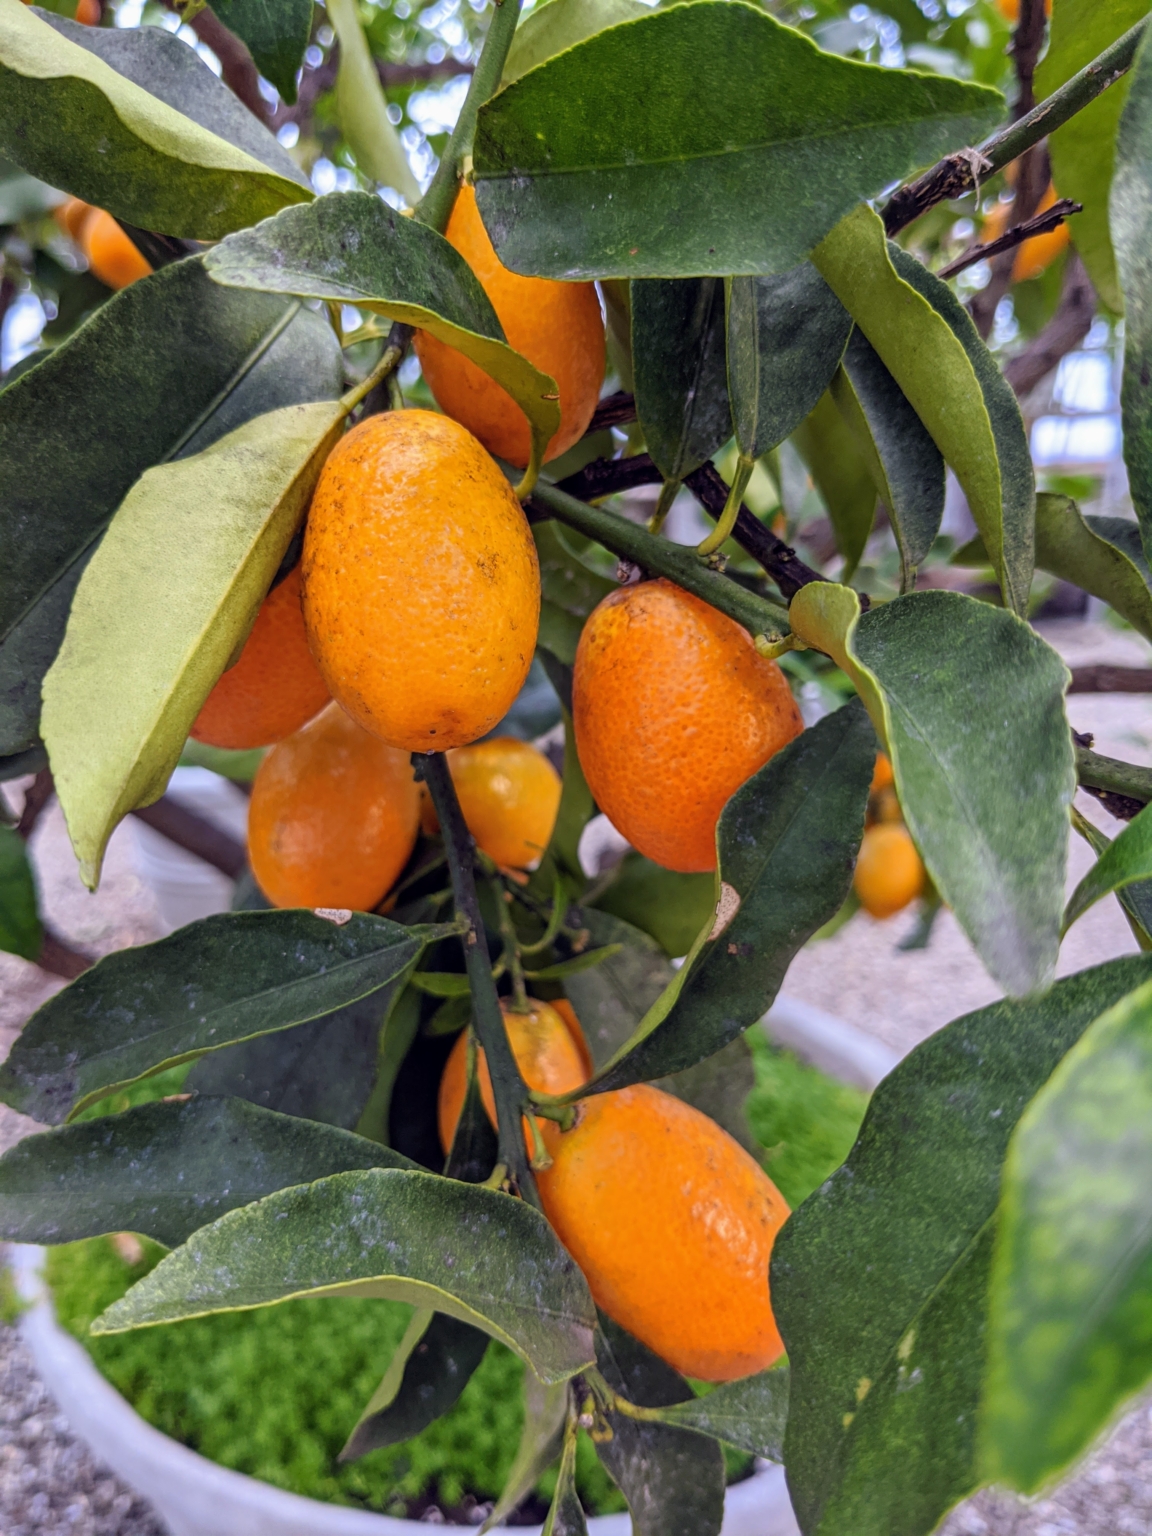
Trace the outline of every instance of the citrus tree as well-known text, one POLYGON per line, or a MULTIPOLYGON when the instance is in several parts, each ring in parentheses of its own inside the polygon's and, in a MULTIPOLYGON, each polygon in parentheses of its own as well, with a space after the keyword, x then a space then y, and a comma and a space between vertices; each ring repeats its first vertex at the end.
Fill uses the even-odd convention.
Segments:
MULTIPOLYGON (((268 126, 167 30, 94 26, 0 0, 0 133, 13 223, 56 206, 89 255, 70 323, 0 391, 0 747, 6 779, 50 767, 84 879, 95 887, 112 829, 162 794, 190 734, 224 749, 273 745, 254 783, 248 849, 262 897, 97 964, 39 1009, 0 1072, 3 1100, 49 1126, 0 1160, 0 1227, 7 1238, 52 1243, 129 1228, 173 1250, 96 1324, 110 1332, 321 1293, 411 1302, 412 1326, 349 1440, 349 1456, 407 1438, 452 1406, 493 1336, 528 1362, 526 1431, 497 1519, 560 1457, 550 1532, 584 1529, 573 1480, 577 1428, 589 1429, 642 1534, 704 1536, 721 1528, 725 1444, 782 1462, 804 1532, 915 1536, 983 1481, 1034 1489, 1080 1453, 1149 1372, 1152 962, 1144 953, 1052 981, 1061 933, 1098 898, 1118 891, 1142 951, 1152 949, 1152 772, 1100 757, 1068 729, 1065 666, 1025 621, 1036 569, 1076 581, 1151 639, 1152 69, 1140 0, 1057 0, 1046 56, 1043 6, 1024 0, 1015 29, 1015 108, 999 92, 1010 23, 980 1, 977 30, 900 0, 897 28, 973 78, 865 62, 881 34, 830 52, 834 6, 784 20, 747 1, 552 0, 518 27, 519 0, 496 5, 451 134, 422 196, 381 91, 383 43, 344 0, 329 0, 337 117, 306 126, 348 170, 348 186, 318 196, 268 126), (793 956, 847 901, 882 749, 933 899, 948 904, 1005 999, 943 1027, 882 1083, 844 1167, 792 1214, 737 1137, 742 1035, 771 1005, 793 956), (1011 290, 1027 335, 1059 301, 1017 257, 1075 206, 1078 256, 1110 311, 1126 310, 1123 428, 1137 523, 1084 516, 1066 495, 1037 494, 1020 408, 984 336, 1011 290), (835 537, 825 570, 806 564, 749 504, 784 444, 808 462, 835 537), (563 776, 515 742, 483 743, 519 694, 535 656, 546 668, 566 719, 563 776), (961 555, 990 574, 995 600, 917 587, 917 570, 939 558, 946 467, 964 490, 979 536, 961 555), (1064 908, 1071 799, 1079 781, 1127 823, 1112 842, 1074 815, 1099 858, 1064 908), (637 849, 613 878, 587 878, 576 850, 598 804, 637 849), (1013 188, 987 252, 948 248, 968 193, 1013 188), (112 1094, 181 1068, 183 1089, 114 1115, 85 1113, 112 1094), (991 254, 990 296, 966 309, 940 272, 991 254), (692 495, 713 526, 696 548, 661 531, 678 496, 692 495), (842 703, 805 730, 781 665, 842 703), (621 515, 610 497, 641 484, 660 488, 648 527, 621 515), (864 559, 881 505, 895 540, 889 569, 864 559), (508 784, 528 784, 534 819, 500 809, 508 784), (605 396, 602 303, 617 391, 605 396)), ((316 22, 309 1, 212 0, 211 24, 279 89, 283 129, 316 22)), ((38 953, 31 881, 16 832, 3 831, 5 947, 38 953)))

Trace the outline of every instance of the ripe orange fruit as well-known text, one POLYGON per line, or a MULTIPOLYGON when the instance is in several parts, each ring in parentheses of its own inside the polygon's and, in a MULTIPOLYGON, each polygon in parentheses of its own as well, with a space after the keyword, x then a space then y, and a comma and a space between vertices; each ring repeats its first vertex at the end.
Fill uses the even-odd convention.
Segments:
POLYGON ((79 23, 90 26, 98 26, 102 20, 102 8, 99 0, 77 0, 75 12, 75 20, 79 23))
POLYGON ((525 681, 536 645, 540 606, 540 576, 535 546, 523 511, 498 467, 470 433, 447 417, 420 409, 375 414, 354 426, 337 445, 324 465, 310 509, 303 555, 304 617, 310 645, 330 692, 363 727, 395 747, 425 752, 463 746, 484 735, 503 718, 525 681))
MULTIPOLYGON (((1012 278, 1015 283, 1040 276, 1070 243, 1069 225, 1065 222, 1047 232, 1027 239, 1018 247, 1013 265, 1012 278)), ((1014 202, 997 202, 985 217, 980 236, 981 242, 986 245, 1004 233, 1012 225, 1014 202)), ((1051 183, 1035 211, 1040 214, 1053 206, 1058 197, 1051 183)))
POLYGON ((869 827, 864 834, 854 876, 854 887, 861 904, 872 916, 882 919, 896 914, 922 893, 925 881, 925 869, 911 836, 902 824, 883 822, 869 827))
POLYGON ((254 625, 235 664, 221 675, 198 714, 190 733, 197 740, 221 748, 246 749, 270 745, 295 732, 321 710, 330 696, 307 645, 302 613, 300 567, 296 566, 265 598, 254 625))
MULTIPOLYGON (((997 0, 998 7, 1003 17, 1008 21, 1014 24, 1019 21, 1019 6, 1020 0, 997 0)), ((1052 9, 1052 0, 1045 0, 1045 15, 1050 17, 1052 9)))
POLYGON ((92 206, 77 198, 70 196, 53 210, 53 217, 62 230, 78 243, 83 225, 89 215, 93 211, 92 206))
MULTIPOLYGON (((598 400, 605 367, 605 335, 600 303, 593 282, 574 283, 520 276, 508 270, 499 261, 481 219, 473 187, 466 183, 460 190, 446 232, 447 240, 464 256, 493 305, 510 345, 558 383, 562 423, 548 446, 545 459, 558 457, 584 435, 598 400)), ((527 464, 530 452, 530 433, 526 416, 503 389, 459 351, 420 330, 413 341, 427 382, 441 409, 471 430, 491 453, 521 467, 527 464)))
POLYGON ((790 1213, 785 1201, 758 1163, 726 1132, 698 1110, 651 1086, 641 1085, 584 1099, 575 1128, 548 1141, 553 1166, 536 1176, 547 1220, 585 1274, 597 1305, 681 1373, 711 1381, 729 1381, 769 1367, 784 1351, 769 1299, 768 1268, 774 1237, 790 1213))
POLYGON ((152 272, 152 267, 110 214, 101 209, 96 209, 85 219, 80 231, 80 243, 88 260, 90 268, 100 280, 113 289, 119 290, 152 272))
POLYGON ((659 864, 680 872, 710 871, 716 867, 715 829, 721 810, 734 791, 802 730, 802 718, 777 663, 759 656, 747 632, 725 615, 663 578, 626 587, 608 595, 590 615, 580 638, 575 664, 573 692, 575 735, 580 762, 597 804, 634 847, 659 864))
MULTIPOLYGON (((554 1005, 531 999, 529 1013, 516 1013, 505 999, 501 1004, 509 1040, 526 1084, 534 1090, 559 1095, 583 1084, 592 1073, 579 1044, 565 1019, 554 1005)), ((467 1083, 467 1030, 461 1033, 445 1065, 438 1096, 438 1128, 445 1153, 449 1152, 464 1101, 467 1083)), ((492 1124, 496 1124, 495 1103, 483 1049, 478 1050, 477 1071, 482 1099, 492 1124)), ((540 1120, 539 1125, 550 1152, 559 1133, 554 1122, 540 1120)))
POLYGON ((894 774, 891 762, 887 755, 881 752, 877 754, 869 794, 875 795, 894 784, 894 774))
POLYGON ((414 847, 418 815, 416 786, 408 756, 362 730, 335 702, 303 728, 274 746, 263 760, 253 782, 248 821, 248 852, 253 874, 266 897, 277 907, 324 907, 372 910, 395 881, 414 847))
MULTIPOLYGON (((449 767, 464 818, 479 848, 501 867, 534 868, 550 840, 561 796, 561 779, 547 757, 532 745, 511 737, 498 737, 453 751, 449 756, 449 767)), ((432 831, 436 831, 435 812, 432 807, 432 831)))

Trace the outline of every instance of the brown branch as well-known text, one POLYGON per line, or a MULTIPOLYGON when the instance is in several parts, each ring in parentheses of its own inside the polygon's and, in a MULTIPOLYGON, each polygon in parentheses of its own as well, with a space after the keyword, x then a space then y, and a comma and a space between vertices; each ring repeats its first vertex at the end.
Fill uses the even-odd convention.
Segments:
POLYGON ((176 845, 195 855, 233 879, 237 878, 246 867, 246 854, 242 845, 230 835, 169 797, 165 796, 152 805, 135 809, 132 814, 176 845))
POLYGON ((997 238, 984 244, 976 242, 969 246, 956 258, 938 271, 936 275, 945 281, 978 262, 1014 248, 1033 236, 1049 232, 1063 222, 1066 216, 1083 211, 1084 206, 1069 199, 1061 199, 1042 213, 1010 228, 997 238))
POLYGON ((1021 0, 1017 24, 1013 33, 1010 49, 1014 62, 1018 85, 1018 95, 1014 105, 1013 118, 1018 121, 1035 107, 1034 72, 1043 46, 1046 29, 1045 0, 1021 0))
POLYGON ((221 64, 221 75, 224 82, 261 123, 268 124, 269 109, 260 92, 258 71, 246 44, 229 29, 223 23, 211 8, 206 6, 193 17, 190 24, 200 40, 215 53, 221 64))
POLYGON ((1128 667, 1105 664, 1100 664, 1073 668, 1069 693, 1125 693, 1129 694, 1152 693, 1152 668, 1128 667))
POLYGON ((586 432, 590 434, 615 426, 629 424, 637 420, 637 414, 634 396, 623 389, 599 401, 586 432))
POLYGON ((42 924, 42 941, 40 951, 35 962, 38 968, 71 981, 95 964, 94 958, 72 947, 46 924, 42 924))
POLYGON ((54 794, 54 783, 51 770, 46 768, 39 771, 26 791, 24 803, 20 817, 15 829, 20 837, 26 841, 31 835, 42 813, 54 794))
POLYGON ((1005 378, 1018 396, 1026 396, 1055 368, 1063 357, 1080 345, 1092 325, 1096 309, 1096 293, 1077 251, 1070 251, 1066 263, 1061 299, 1053 317, 1041 332, 1018 354, 1007 362, 1003 370, 1005 378))

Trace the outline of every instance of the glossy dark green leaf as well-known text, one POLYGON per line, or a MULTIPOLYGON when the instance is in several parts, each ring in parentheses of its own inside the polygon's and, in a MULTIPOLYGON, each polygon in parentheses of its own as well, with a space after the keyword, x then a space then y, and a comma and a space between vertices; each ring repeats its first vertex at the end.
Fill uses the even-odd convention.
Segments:
MULTIPOLYGON (((1130 927, 1142 951, 1152 951, 1152 880, 1121 887, 1116 893, 1130 927)), ((1100 859, 1110 847, 1111 840, 1073 806, 1072 815, 1073 827, 1084 839, 1100 859)))
POLYGON ((939 450, 909 402, 862 332, 855 330, 833 385, 833 396, 854 435, 889 515, 901 556, 902 584, 908 590, 940 529, 945 497, 945 465, 939 450))
POLYGON ((1096 902, 1105 896, 1126 886, 1152 878, 1152 807, 1145 807, 1114 839, 1079 883, 1069 900, 1064 915, 1065 931, 1096 902))
POLYGON ((26 1138, 0 1158, 0 1231, 8 1241, 58 1244, 120 1229, 141 1232, 173 1248, 224 1213, 282 1189, 346 1170, 381 1166, 407 1168, 413 1165, 399 1154, 339 1129, 260 1108, 239 1099, 199 1096, 183 1101, 155 1102, 26 1138))
POLYGON ((576 1486, 576 1463, 577 1439, 575 1421, 570 1417, 568 1428, 564 1438, 562 1454, 553 1499, 542 1532, 542 1536, 587 1536, 587 1524, 576 1486))
POLYGON ((811 413, 833 379, 853 327, 851 317, 810 262, 806 262, 772 277, 735 277, 729 282, 726 307, 727 375, 736 445, 748 457, 757 458, 779 445, 811 413))
MULTIPOLYGON (((40 14, 14 0, 2 0, 0 34, 0 140, 7 155, 29 173, 145 229, 202 240, 214 239, 312 195, 297 170, 285 175, 190 116, 174 107, 104 61, 101 51, 125 45, 76 35, 95 31, 40 14)), ((135 57, 153 44, 127 44, 126 55, 135 57)), ((203 85, 198 99, 209 99, 213 88, 203 85)), ((226 89, 215 80, 216 100, 226 89)), ((229 108, 229 124, 239 122, 229 108)), ((192 72, 176 65, 182 76, 192 72)))
POLYGON ((225 913, 195 922, 154 943, 110 954, 34 1013, 0 1071, 0 1098, 34 1118, 53 1125, 118 1087, 211 1051, 312 1020, 364 997, 393 981, 413 965, 434 929, 406 929, 386 919, 357 913, 341 926, 302 910, 225 913))
POLYGON ((205 1056, 196 1063, 185 1082, 186 1090, 207 1095, 236 1097, 272 1110, 362 1133, 361 1116, 374 1089, 381 1027, 400 982, 394 982, 345 1008, 292 1029, 290 1033, 263 1035, 205 1056))
POLYGON ((372 1088, 355 1127, 358 1133, 386 1145, 390 1143, 389 1129, 393 1094, 400 1069, 416 1037, 420 1022, 421 1005, 420 995, 408 985, 399 991, 392 987, 382 1026, 377 1035, 377 1051, 372 1088))
POLYGON ((60 649, 42 684, 42 731, 81 877, 93 889, 98 882, 108 838, 124 815, 161 797, 206 697, 245 641, 306 510, 326 458, 342 434, 354 396, 285 407, 248 421, 200 453, 148 469, 126 495, 78 582, 60 649))
POLYGON ((1030 1493, 1081 1452, 1152 1371, 1152 982, 1147 981, 1095 1021, 1028 1105, 1015 1131, 1004 1168, 990 1295, 987 1375, 981 1425, 982 1469, 986 1475, 1030 1493))
POLYGON ((525 969, 525 976, 530 979, 543 980, 559 980, 594 969, 613 957, 620 950, 618 945, 608 945, 592 949, 585 950, 564 960, 534 969, 525 969))
POLYGON ((787 1366, 780 1366, 722 1385, 704 1396, 673 1405, 663 1412, 662 1421, 698 1431, 753 1455, 777 1462, 784 1460, 782 1448, 788 1412, 789 1375, 787 1366))
POLYGON ((568 1397, 567 1383, 544 1387, 532 1372, 525 1372, 523 1380, 525 1418, 520 1441, 503 1489, 481 1531, 481 1535, 504 1521, 518 1506, 556 1459, 561 1447, 568 1397))
POLYGON ((222 22, 246 44, 261 74, 276 87, 285 102, 294 104, 297 97, 296 76, 309 40, 312 21, 312 0, 209 0, 210 5, 222 22))
POLYGON ((337 1175, 275 1194, 204 1227, 95 1321, 92 1333, 109 1333, 194 1316, 248 1309, 311 1294, 386 1298, 435 1309, 482 1329, 517 1352, 545 1383, 566 1379, 592 1362, 595 1313, 583 1276, 539 1213, 523 1201, 498 1192, 419 1171, 377 1170, 337 1175))
POLYGON ((792 1377, 785 1452, 791 1496, 806 1536, 920 1536, 976 1484, 976 1418, 982 1387, 989 1265, 1002 1166, 1016 1121, 1065 1053, 1102 1011, 1152 975, 1152 958, 1123 959, 1058 981, 1045 997, 1001 1002, 952 1022, 919 1046, 879 1085, 848 1161, 786 1222, 775 1244, 770 1277, 774 1309, 788 1352, 792 1377))
MULTIPOLYGON (((1109 194, 1113 179, 1118 127, 1131 83, 1131 76, 1117 80, 1049 137, 1053 176, 1061 194, 1083 204, 1083 211, 1068 223, 1072 239, 1105 306, 1116 312, 1123 312, 1124 301, 1109 232, 1109 194)), ((1148 0, 1060 0, 1052 18, 1049 45, 1035 75, 1037 99, 1047 98, 1149 12, 1148 0)))
POLYGON ((557 877, 563 881, 565 889, 581 890, 586 882, 579 859, 579 844, 584 828, 595 813, 595 804, 579 762, 571 716, 571 695, 570 674, 566 679, 560 676, 555 666, 549 666, 548 652, 541 652, 550 677, 564 705, 565 741, 561 799, 549 844, 530 882, 530 888, 543 900, 553 899, 557 877))
POLYGON ((1026 433, 1016 398, 965 310, 950 289, 915 259, 885 238, 882 221, 864 205, 843 220, 813 253, 813 260, 908 399, 962 485, 1009 607, 1024 612, 1033 574, 1034 478, 1026 433))
POLYGON ((685 956, 715 909, 715 879, 708 873, 686 874, 667 870, 634 851, 625 855, 611 883, 595 903, 598 909, 613 915, 650 934, 671 957, 685 956))
POLYGON ((108 522, 141 472, 153 465, 200 451, 253 416, 304 400, 338 399, 342 386, 341 351, 324 319, 274 296, 222 289, 208 280, 198 259, 169 266, 118 294, 47 358, 0 393, 0 542, 3 546, 5 578, 0 585, 0 754, 16 753, 37 742, 41 681, 59 649, 75 587, 108 522))
POLYGON ((504 388, 524 411, 532 433, 533 463, 537 468, 560 419, 555 382, 509 346, 489 300, 463 257, 436 231, 364 192, 332 194, 225 240, 205 257, 205 266, 215 281, 228 286, 352 304, 423 329, 466 355, 504 388))
POLYGON ((735 793, 722 812, 718 829, 720 899, 713 928, 702 932, 682 969, 644 1016, 630 1039, 597 1075, 594 1084, 600 1092, 684 1070, 720 1050, 769 1009, 795 952, 841 907, 850 887, 876 751, 875 736, 862 705, 854 701, 803 732, 735 793))
MULTIPOLYGON (((270 131, 196 53, 179 38, 158 25, 124 28, 89 27, 43 9, 35 11, 59 34, 101 60, 119 74, 204 129, 228 142, 282 177, 295 182, 310 193, 308 179, 270 131)), ((268 0, 216 0, 213 10, 268 9, 268 0)), ((286 21, 294 9, 298 13, 311 0, 277 0, 276 10, 286 21)), ((309 16, 300 50, 306 45, 309 16)))
POLYGON ((800 590, 789 611, 797 635, 832 657, 852 677, 892 760, 903 816, 938 891, 952 909, 992 976, 1009 992, 1022 996, 1051 981, 1059 943, 1068 834, 1068 809, 1075 785, 1072 744, 1062 701, 1069 674, 1060 658, 1026 623, 1008 612, 955 592, 933 591, 908 594, 860 615, 856 593, 832 583, 812 583, 800 590))
MULTIPOLYGON (((1083 515, 1073 499, 1053 493, 1038 493, 1036 500, 1036 567, 1074 584, 1109 604, 1147 639, 1152 639, 1152 574, 1148 570, 1138 526, 1130 519, 1111 516, 1083 515)), ((979 535, 953 554, 952 563, 959 565, 984 565, 989 562, 979 535)))
MULTIPOLYGON (((719 1446, 700 1435, 660 1423, 641 1422, 618 1413, 608 1415, 613 1439, 596 1443, 597 1452, 628 1501, 634 1536, 719 1536, 723 1515, 725 1477, 723 1458, 719 1446)), ((664 1407, 691 1399, 691 1389, 676 1371, 602 1314, 596 1337, 597 1366, 613 1391, 642 1407, 664 1407)))
POLYGON ((587 566, 567 542, 562 527, 553 520, 533 525, 541 575, 542 607, 538 644, 567 666, 573 665, 580 634, 587 616, 603 598, 616 588, 616 583, 587 566))
POLYGON ((857 201, 950 149, 974 142, 998 120, 1003 105, 997 92, 937 76, 874 68, 822 53, 807 38, 750 4, 700 1, 613 26, 548 61, 502 91, 481 108, 474 150, 474 170, 481 212, 502 261, 514 270, 555 277, 682 277, 779 272, 794 266, 857 201), (659 82, 659 89, 637 89, 640 81, 659 82))
POLYGON ((636 413, 650 454, 665 478, 679 480, 710 458, 730 438, 732 427, 725 363, 724 286, 718 278, 635 281, 631 286, 631 335, 636 413))
POLYGON ((488 1345, 488 1336, 480 1329, 449 1315, 421 1308, 414 1312, 408 1327, 381 1382, 339 1456, 341 1462, 354 1461, 372 1451, 404 1441, 420 1433, 455 1404, 482 1359, 488 1345))
POLYGON ((474 1076, 469 1081, 453 1141, 444 1165, 445 1176, 471 1183, 481 1183, 488 1179, 495 1166, 498 1152, 496 1134, 483 1103, 478 1078, 474 1076))
POLYGON ((546 4, 536 6, 519 24, 505 63, 501 84, 506 85, 546 60, 607 27, 644 14, 645 7, 640 0, 547 0, 546 4))
POLYGON ((1115 147, 1116 163, 1111 195, 1111 232, 1119 278, 1123 288, 1125 319, 1123 380, 1121 394, 1124 454, 1132 498, 1139 522, 1146 556, 1152 549, 1152 248, 1152 58, 1146 35, 1136 54, 1115 147))
POLYGON ((25 842, 13 828, 0 825, 0 951, 16 954, 27 960, 35 960, 39 954, 42 940, 42 929, 39 916, 36 885, 25 842))
POLYGON ((854 434, 830 392, 823 395, 814 408, 793 434, 792 440, 805 463, 828 512, 839 551, 844 559, 843 577, 849 581, 864 551, 873 526, 877 496, 876 482, 854 434))

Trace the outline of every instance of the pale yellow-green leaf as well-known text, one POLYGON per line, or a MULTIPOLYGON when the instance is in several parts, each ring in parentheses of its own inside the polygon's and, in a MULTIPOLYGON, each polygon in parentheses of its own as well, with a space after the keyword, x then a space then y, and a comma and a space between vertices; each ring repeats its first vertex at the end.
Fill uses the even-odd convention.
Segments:
POLYGON ((507 85, 546 60, 610 26, 645 15, 650 8, 639 0, 549 0, 546 4, 538 6, 519 24, 506 60, 501 85, 507 85))
POLYGON ((122 816, 162 795, 200 706, 245 637, 310 497, 323 462, 342 430, 346 407, 340 402, 290 406, 255 418, 200 454, 147 470, 121 504, 77 588, 61 650, 44 682, 42 728, 69 832, 85 883, 96 886, 108 837, 122 816))
POLYGON ((884 697, 871 673, 859 664, 852 652, 852 638, 861 613, 859 598, 854 590, 841 584, 812 582, 799 589, 789 606, 789 617, 793 633, 809 647, 830 656, 853 681, 884 747, 888 750, 889 725, 884 697))
POLYGON ((381 183, 396 189, 413 208, 422 195, 396 130, 387 115, 387 103, 377 70, 360 22, 356 0, 329 0, 326 11, 339 40, 340 54, 336 88, 336 104, 340 125, 362 172, 381 183))
MULTIPOLYGON (((890 258, 882 222, 872 209, 862 204, 836 226, 811 255, 814 262, 899 385, 961 483, 1010 609, 1023 612, 1030 587, 1032 510, 1029 487, 1018 483, 1019 466, 1011 464, 1012 515, 1006 532, 1005 481, 1001 473, 1001 450, 1005 434, 1026 442, 1012 420, 1003 425, 999 444, 985 390, 968 351, 953 328, 925 296, 898 274, 890 258)), ((997 396, 997 409, 1009 409, 997 396)))
POLYGON ((7 154, 29 173, 95 203, 139 226, 182 237, 213 239, 311 197, 309 189, 283 176, 130 81, 91 52, 62 36, 19 0, 0 0, 0 136, 7 154))

